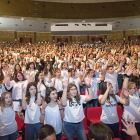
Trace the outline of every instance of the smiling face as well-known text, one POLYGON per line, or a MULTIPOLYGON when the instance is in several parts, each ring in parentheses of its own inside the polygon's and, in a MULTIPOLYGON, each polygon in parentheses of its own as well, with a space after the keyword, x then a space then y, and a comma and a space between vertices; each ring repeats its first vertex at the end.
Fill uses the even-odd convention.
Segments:
POLYGON ((39 80, 43 81, 44 79, 44 74, 41 72, 38 77, 39 80))
POLYGON ((76 96, 78 92, 77 93, 77 88, 78 87, 75 86, 71 87, 69 92, 71 97, 75 97, 76 96))
POLYGON ((114 69, 115 68, 111 67, 106 71, 110 74, 114 74, 114 69))
POLYGON ((29 89, 30 94, 31 96, 35 96, 36 92, 36 87, 35 86, 31 86, 29 89))
POLYGON ((112 84, 111 85, 110 83, 111 87, 109 91, 109 94, 114 94, 114 92, 112 84))
POLYGON ((49 97, 50 97, 51 100, 55 102, 57 101, 57 99, 58 95, 56 90, 55 90, 51 92, 49 97))
POLYGON ((17 79, 20 81, 24 80, 23 79, 23 78, 22 74, 18 73, 17 75, 17 79))

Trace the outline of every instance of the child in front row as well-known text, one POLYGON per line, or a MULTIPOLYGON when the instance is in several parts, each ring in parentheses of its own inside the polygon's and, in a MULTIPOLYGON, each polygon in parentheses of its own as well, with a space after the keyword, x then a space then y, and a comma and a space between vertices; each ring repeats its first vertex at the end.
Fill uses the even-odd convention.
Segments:
POLYGON ((52 125, 54 127, 56 134, 56 138, 57 140, 61 140, 62 126, 62 120, 64 117, 63 107, 62 107, 60 99, 58 101, 57 99, 57 95, 58 97, 56 89, 53 87, 51 87, 47 89, 45 100, 42 105, 40 120, 41 123, 48 124, 52 125))
POLYGON ((34 132, 36 133, 36 137, 38 140, 38 132, 41 126, 42 126, 39 119, 40 115, 40 107, 39 107, 41 104, 41 97, 40 93, 41 95, 40 87, 41 81, 37 83, 39 84, 37 86, 35 82, 28 83, 27 88, 26 92, 22 85, 22 107, 25 111, 25 118, 24 123, 26 124, 25 133, 25 134, 28 139, 29 140, 34 140, 34 132))
MULTIPOLYGON (((17 121, 16 123, 15 116, 15 111, 13 109, 13 100, 11 94, 8 92, 3 92, 1 95, 1 99, 0 114, 0 140, 16 140, 18 132, 17 121)), ((19 111, 18 114, 20 118, 20 119, 24 120, 23 112, 22 114, 21 111, 22 110, 21 107, 19 107, 19 111)))

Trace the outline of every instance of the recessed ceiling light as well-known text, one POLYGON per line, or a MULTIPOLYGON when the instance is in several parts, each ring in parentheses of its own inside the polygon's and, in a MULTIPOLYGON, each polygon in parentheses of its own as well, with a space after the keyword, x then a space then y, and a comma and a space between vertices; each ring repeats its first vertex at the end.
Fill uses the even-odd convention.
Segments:
POLYGON ((46 28, 46 26, 43 27, 46 28))
POLYGON ((45 23, 43 24, 47 24, 49 23, 45 23))
POLYGON ((86 12, 88 11, 87 9, 86 12))
POLYGON ((81 21, 84 23, 85 23, 85 20, 81 21))
POLYGON ((23 21, 26 19, 23 17, 20 19, 23 21))
POLYGON ((118 22, 116 23, 121 23, 119 22, 118 22))
POLYGON ((2 24, 1 22, 0 24, 2 24))
POLYGON ((18 26, 18 24, 15 24, 15 26, 18 26))
POLYGON ((33 26, 31 24, 28 26, 33 26))

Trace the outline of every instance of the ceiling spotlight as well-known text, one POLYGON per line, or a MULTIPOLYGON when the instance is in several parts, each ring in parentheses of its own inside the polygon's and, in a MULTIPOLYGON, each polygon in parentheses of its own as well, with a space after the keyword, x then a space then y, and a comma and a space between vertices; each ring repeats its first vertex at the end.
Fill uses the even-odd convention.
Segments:
POLYGON ((85 23, 85 20, 83 20, 82 23, 85 23))
POLYGON ((23 21, 26 19, 23 17, 20 19, 23 21))
POLYGON ((75 26, 79 26, 79 24, 75 24, 75 26))
POLYGON ((73 9, 74 8, 72 3, 71 8, 73 9))
POLYGON ((91 26, 91 24, 86 24, 89 26, 91 26))
POLYGON ((87 9, 86 12, 88 11, 87 9))
POLYGON ((45 3, 44 4, 43 2, 42 7, 45 7, 45 3))

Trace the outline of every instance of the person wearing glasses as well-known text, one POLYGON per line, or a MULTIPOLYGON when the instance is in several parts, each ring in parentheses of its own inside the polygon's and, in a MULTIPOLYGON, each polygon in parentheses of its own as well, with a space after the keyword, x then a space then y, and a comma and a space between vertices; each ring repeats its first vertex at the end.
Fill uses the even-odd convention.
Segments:
MULTIPOLYGON (((129 102, 130 100, 129 106, 125 106, 124 104, 124 111, 122 117, 127 119, 125 120, 128 122, 129 122, 129 118, 131 118, 131 120, 134 120, 135 118, 135 125, 138 135, 140 135, 140 97, 139 99, 140 94, 140 90, 138 90, 135 82, 129 82, 130 75, 133 73, 134 68, 130 67, 128 67, 126 71, 124 82, 123 84, 123 88, 127 88, 129 92, 129 102)), ((127 137, 126 133, 124 131, 122 136, 123 136, 124 140, 126 136, 127 137)), ((126 128, 123 124, 123 129, 127 129, 126 128)), ((121 97, 123 98, 122 94, 121 97)))

